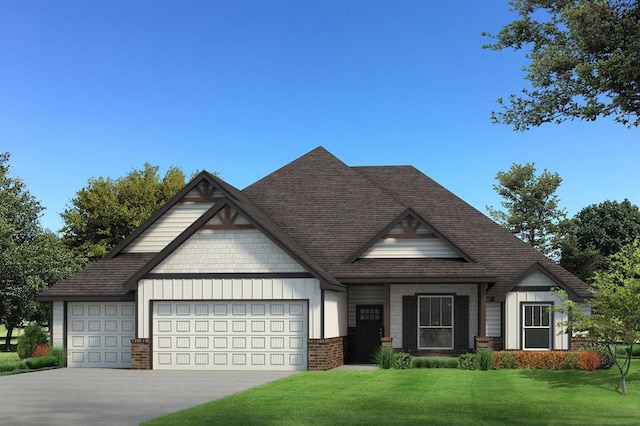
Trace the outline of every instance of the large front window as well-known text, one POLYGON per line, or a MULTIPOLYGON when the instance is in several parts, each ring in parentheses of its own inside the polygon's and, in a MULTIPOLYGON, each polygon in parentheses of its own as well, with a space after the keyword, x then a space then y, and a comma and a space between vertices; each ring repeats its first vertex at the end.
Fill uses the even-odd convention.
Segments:
POLYGON ((453 296, 418 296, 419 309, 418 322, 418 331, 419 349, 453 349, 453 296))
POLYGON ((525 304, 522 306, 523 312, 523 350, 547 350, 551 349, 551 312, 549 304, 525 304))

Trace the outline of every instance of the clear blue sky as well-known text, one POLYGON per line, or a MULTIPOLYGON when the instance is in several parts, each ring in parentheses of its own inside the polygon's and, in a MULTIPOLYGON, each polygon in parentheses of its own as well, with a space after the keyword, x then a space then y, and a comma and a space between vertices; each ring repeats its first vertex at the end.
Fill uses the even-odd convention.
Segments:
POLYGON ((41 224, 55 231, 63 225, 58 215, 90 177, 120 177, 148 162, 161 167, 161 173, 174 164, 188 173, 204 169, 218 172, 226 181, 241 189, 321 144, 349 165, 412 164, 483 212, 486 205, 498 206, 500 200, 492 189, 496 172, 508 170, 512 163, 535 162, 537 168, 558 172, 564 180, 558 195, 571 216, 588 204, 627 198, 640 205, 640 129, 629 129, 606 120, 548 125, 523 133, 490 124, 490 111, 497 108, 496 99, 524 88, 522 53, 483 51, 482 31, 496 32, 514 17, 505 0, 394 1, 292 0, 167 1, 61 0, 57 1, 3 1, 0 10, 0 151, 11 152, 12 174, 25 180, 30 191, 47 208, 41 224))

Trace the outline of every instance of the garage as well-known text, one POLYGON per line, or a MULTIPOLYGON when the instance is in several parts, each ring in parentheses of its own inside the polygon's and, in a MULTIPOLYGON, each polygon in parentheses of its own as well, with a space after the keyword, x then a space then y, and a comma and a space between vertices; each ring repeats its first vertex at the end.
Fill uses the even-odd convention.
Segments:
POLYGON ((307 300, 285 301, 271 301, 237 301, 153 301, 152 353, 154 369, 195 370, 271 370, 294 371, 307 369, 308 311, 307 300))
POLYGON ((134 337, 134 302, 67 302, 67 335, 68 367, 94 367, 131 368, 131 341, 134 337))

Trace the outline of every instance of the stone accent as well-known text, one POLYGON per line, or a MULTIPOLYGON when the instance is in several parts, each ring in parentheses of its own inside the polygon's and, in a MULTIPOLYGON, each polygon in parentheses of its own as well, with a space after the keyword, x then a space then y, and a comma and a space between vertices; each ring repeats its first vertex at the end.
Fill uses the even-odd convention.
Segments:
POLYGON ((381 342, 381 346, 384 348, 392 348, 392 344, 393 338, 391 337, 382 337, 381 342))
POLYGON ((571 338, 570 349, 572 351, 577 351, 587 345, 595 342, 594 338, 584 337, 574 336, 571 338))
POLYGON ((344 364, 345 352, 345 337, 335 337, 337 338, 321 339, 309 339, 308 344, 308 370, 327 370, 335 368, 344 364))
POLYGON ((151 364, 150 339, 146 338, 139 339, 131 339, 131 369, 142 370, 151 370, 151 364))
POLYGON ((487 348, 495 351, 499 351, 504 349, 503 337, 485 337, 475 336, 475 347, 478 351, 478 349, 483 349, 487 348))

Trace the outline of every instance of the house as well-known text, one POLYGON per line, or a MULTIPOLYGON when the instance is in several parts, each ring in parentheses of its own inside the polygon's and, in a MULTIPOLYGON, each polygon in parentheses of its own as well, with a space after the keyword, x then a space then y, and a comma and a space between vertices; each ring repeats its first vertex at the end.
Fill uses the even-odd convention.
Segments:
POLYGON ((287 370, 329 369, 347 362, 369 362, 372 351, 381 344, 417 354, 458 354, 480 347, 513 350, 566 350, 571 348, 571 336, 556 331, 564 316, 547 309, 560 301, 549 289, 563 287, 571 299, 581 302, 589 295, 585 283, 524 243, 412 166, 349 167, 320 146, 241 191, 204 171, 101 260, 45 291, 38 298, 52 303, 51 338, 54 345, 67 347, 69 367, 110 367, 144 369, 226 369, 287 370))

